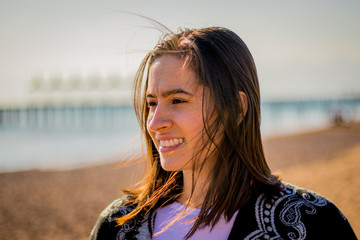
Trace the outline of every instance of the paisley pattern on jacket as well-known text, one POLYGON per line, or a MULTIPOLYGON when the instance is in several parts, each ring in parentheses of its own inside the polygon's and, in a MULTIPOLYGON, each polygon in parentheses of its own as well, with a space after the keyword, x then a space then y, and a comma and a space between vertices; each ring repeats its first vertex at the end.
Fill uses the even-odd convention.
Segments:
MULTIPOLYGON (((289 240, 330 239, 343 239, 352 240, 357 239, 350 225, 344 216, 335 205, 325 198, 313 192, 293 186, 289 184, 284 184, 281 193, 277 196, 269 196, 262 194, 254 197, 243 207, 239 211, 228 239, 260 240, 263 239, 289 240)), ((132 239, 145 240, 150 240, 156 213, 143 216, 141 214, 136 218, 120 226, 116 225, 116 218, 126 215, 133 210, 135 206, 127 204, 127 198, 124 197, 115 201, 111 204, 101 213, 97 222, 90 236, 90 240, 128 240, 132 239)))
POLYGON ((307 232, 306 230, 306 226, 302 221, 303 214, 308 214, 312 215, 317 213, 317 207, 323 207, 327 205, 328 201, 323 197, 311 192, 305 192, 302 194, 302 198, 299 198, 294 187, 288 185, 282 197, 266 198, 264 194, 261 194, 257 199, 255 206, 255 213, 258 229, 253 232, 246 237, 245 240, 266 239, 282 239, 282 237, 279 233, 278 228, 284 228, 288 229, 287 236, 290 239, 296 239, 301 240, 306 239, 307 232), (276 210, 280 208, 281 210, 279 214, 276 210), (281 221, 276 221, 278 219, 281 221))

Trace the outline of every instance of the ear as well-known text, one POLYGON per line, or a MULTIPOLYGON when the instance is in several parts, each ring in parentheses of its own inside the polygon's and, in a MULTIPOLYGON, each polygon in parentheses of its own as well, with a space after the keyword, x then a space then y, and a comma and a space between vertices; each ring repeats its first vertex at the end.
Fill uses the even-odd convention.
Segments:
POLYGON ((240 121, 241 122, 243 117, 246 115, 248 108, 248 101, 247 96, 244 92, 240 91, 239 90, 239 94, 241 102, 243 116, 241 116, 240 121))

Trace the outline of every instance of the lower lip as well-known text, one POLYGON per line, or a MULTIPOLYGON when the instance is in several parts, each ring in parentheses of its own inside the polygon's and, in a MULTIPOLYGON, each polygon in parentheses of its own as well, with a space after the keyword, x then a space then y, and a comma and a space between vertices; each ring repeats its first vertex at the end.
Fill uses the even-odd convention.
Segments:
POLYGON ((160 146, 159 149, 160 152, 165 153, 171 152, 175 150, 181 146, 182 146, 183 143, 180 144, 175 146, 164 147, 166 146, 160 146))

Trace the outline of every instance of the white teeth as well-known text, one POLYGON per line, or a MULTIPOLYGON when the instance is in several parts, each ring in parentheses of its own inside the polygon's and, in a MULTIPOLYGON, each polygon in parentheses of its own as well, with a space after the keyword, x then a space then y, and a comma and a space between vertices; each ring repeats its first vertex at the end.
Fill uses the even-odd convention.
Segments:
POLYGON ((172 140, 168 140, 160 141, 160 145, 165 147, 169 147, 178 145, 184 142, 184 139, 170 139, 172 140))

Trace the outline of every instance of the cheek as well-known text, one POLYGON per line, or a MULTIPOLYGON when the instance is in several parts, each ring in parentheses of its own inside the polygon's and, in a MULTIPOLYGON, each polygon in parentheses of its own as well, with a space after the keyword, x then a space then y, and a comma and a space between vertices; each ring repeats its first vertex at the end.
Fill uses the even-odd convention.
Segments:
POLYGON ((154 139, 155 135, 153 134, 156 134, 149 129, 149 124, 151 121, 151 116, 149 115, 147 120, 146 123, 146 131, 150 136, 153 141, 154 141, 154 139))
POLYGON ((203 134, 204 125, 203 124, 202 117, 200 116, 196 116, 195 114, 191 116, 193 117, 189 117, 183 122, 184 124, 184 128, 187 129, 187 133, 192 136, 191 138, 200 140, 199 139, 203 134))
POLYGON ((149 127, 153 118, 153 114, 154 115, 152 111, 148 110, 147 114, 146 115, 146 129, 149 133, 150 131, 149 127))
POLYGON ((146 121, 146 130, 150 135, 149 124, 151 119, 149 116, 146 121))

